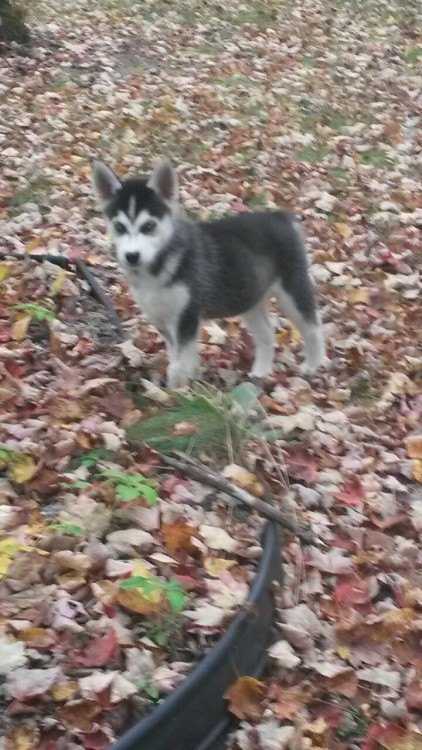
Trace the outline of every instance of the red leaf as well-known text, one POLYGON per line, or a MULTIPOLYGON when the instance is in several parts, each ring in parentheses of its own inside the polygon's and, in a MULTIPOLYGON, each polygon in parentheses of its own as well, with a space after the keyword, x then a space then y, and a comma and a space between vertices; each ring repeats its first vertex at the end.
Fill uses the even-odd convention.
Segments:
POLYGON ((404 728, 392 723, 384 725, 376 723, 377 724, 372 724, 362 744, 361 750, 379 750, 380 745, 385 741, 391 742, 392 741, 400 738, 405 732, 404 728))
POLYGON ((310 484, 314 483, 317 477, 317 464, 314 458, 306 452, 306 450, 299 446, 292 446, 285 449, 287 470, 290 477, 310 484))
POLYGON ((365 498, 363 487, 358 479, 354 479, 343 484, 340 491, 334 495, 335 498, 349 506, 357 506, 361 505, 365 498))
POLYGON ((357 576, 352 576, 346 580, 340 581, 337 584, 335 590, 335 598, 338 603, 344 605, 361 605, 366 603, 370 600, 369 583, 357 576))
POLYGON ((103 636, 99 636, 93 639, 84 651, 74 654, 73 662, 81 666, 92 667, 100 667, 105 666, 116 660, 119 654, 119 648, 116 631, 113 629, 103 636))
POLYGON ((95 731, 84 735, 83 740, 83 746, 88 750, 106 750, 110 745, 110 738, 103 730, 99 729, 95 731))
POLYGON ((405 693, 405 701, 406 705, 409 710, 413 709, 420 710, 422 709, 422 684, 420 680, 413 680, 407 687, 405 693))

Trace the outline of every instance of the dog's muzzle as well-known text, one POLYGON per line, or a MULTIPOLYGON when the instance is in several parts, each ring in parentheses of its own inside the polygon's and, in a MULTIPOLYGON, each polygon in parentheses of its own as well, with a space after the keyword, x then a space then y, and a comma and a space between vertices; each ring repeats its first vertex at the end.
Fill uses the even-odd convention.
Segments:
POLYGON ((129 265, 134 266, 138 264, 140 259, 140 253, 137 251, 132 251, 134 252, 130 252, 126 253, 126 261, 127 261, 129 265))

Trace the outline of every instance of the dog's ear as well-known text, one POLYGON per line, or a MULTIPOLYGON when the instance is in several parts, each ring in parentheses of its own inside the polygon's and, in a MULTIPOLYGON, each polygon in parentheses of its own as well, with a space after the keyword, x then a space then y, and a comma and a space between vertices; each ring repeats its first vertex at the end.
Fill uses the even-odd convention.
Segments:
POLYGON ((93 178, 93 187, 100 205, 103 207, 111 200, 120 188, 122 184, 120 180, 110 168, 106 166, 103 162, 97 160, 93 162, 92 170, 93 178))
POLYGON ((147 184, 151 188, 164 200, 171 203, 176 202, 178 198, 178 181, 177 174, 171 163, 167 158, 163 158, 156 167, 150 177, 147 184))

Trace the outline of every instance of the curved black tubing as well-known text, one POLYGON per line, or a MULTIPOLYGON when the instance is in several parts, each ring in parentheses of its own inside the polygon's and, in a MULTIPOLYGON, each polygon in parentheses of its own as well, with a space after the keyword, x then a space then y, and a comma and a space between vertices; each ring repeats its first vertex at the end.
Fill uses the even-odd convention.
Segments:
POLYGON ((281 579, 281 565, 279 536, 276 523, 269 523, 264 534, 263 552, 257 573, 245 608, 234 619, 226 632, 212 649, 192 670, 183 683, 161 703, 131 728, 111 746, 110 750, 207 750, 231 721, 226 702, 223 696, 228 687, 240 676, 260 676, 265 666, 267 648, 271 641, 274 603, 271 588, 272 581, 281 579))

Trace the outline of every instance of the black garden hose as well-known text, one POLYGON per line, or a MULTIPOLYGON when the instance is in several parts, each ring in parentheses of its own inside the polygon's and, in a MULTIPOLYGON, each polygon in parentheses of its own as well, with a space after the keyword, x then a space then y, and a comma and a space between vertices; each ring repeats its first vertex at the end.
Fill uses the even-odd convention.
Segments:
POLYGON ((64 256, 48 254, 39 255, 31 254, 23 254, 7 253, 0 250, 0 259, 8 259, 25 260, 30 259, 39 262, 47 261, 59 266, 64 269, 71 269, 72 265, 76 268, 77 274, 87 282, 95 299, 106 309, 113 322, 120 340, 125 339, 125 333, 120 319, 114 307, 97 280, 91 271, 88 267, 89 263, 86 263, 78 257, 71 261, 64 256))

